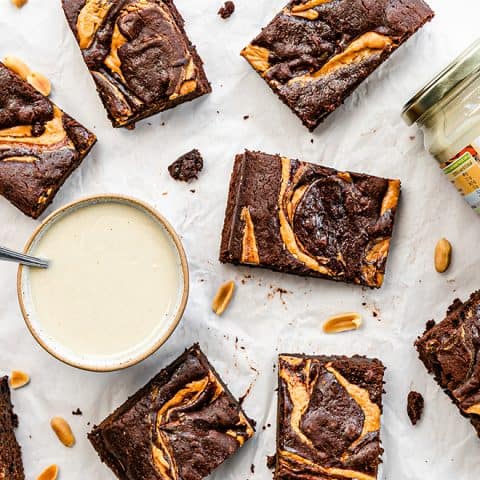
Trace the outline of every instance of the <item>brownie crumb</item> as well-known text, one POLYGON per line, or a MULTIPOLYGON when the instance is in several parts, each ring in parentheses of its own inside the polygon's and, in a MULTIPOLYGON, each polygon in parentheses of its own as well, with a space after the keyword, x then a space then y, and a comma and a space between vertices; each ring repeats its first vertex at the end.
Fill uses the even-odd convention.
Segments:
POLYGON ((234 13, 235 9, 235 4, 231 1, 226 1, 223 6, 219 9, 218 14, 223 19, 227 19, 234 13))
POLYGON ((203 168, 203 159, 201 153, 196 149, 193 150, 181 156, 167 168, 172 178, 181 181, 188 182, 198 178, 198 174, 203 168))
POLYGON ((421 418, 423 412, 424 406, 424 400, 423 396, 419 393, 414 391, 410 391, 408 395, 407 406, 407 412, 410 419, 412 425, 416 425, 421 418))
POLYGON ((244 115, 243 118, 243 120, 248 120, 250 118, 249 115, 244 115))
POLYGON ((251 464, 250 469, 251 473, 254 474, 255 472, 255 465, 253 464, 251 464))
POLYGON ((272 470, 275 468, 276 464, 276 454, 268 456, 267 455, 267 460, 266 464, 268 469, 272 470))
POLYGON ((80 408, 75 409, 77 410, 72 411, 72 415, 76 416, 80 416, 84 414, 83 413, 80 409, 80 408))

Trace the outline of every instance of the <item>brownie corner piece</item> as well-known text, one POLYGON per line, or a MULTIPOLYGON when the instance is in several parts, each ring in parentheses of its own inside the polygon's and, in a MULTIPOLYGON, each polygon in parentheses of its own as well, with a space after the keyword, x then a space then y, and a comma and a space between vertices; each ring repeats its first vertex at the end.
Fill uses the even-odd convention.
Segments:
POLYGON ((403 43, 435 15, 423 0, 375 0, 367 2, 360 0, 292 0, 262 31, 251 43, 242 50, 241 54, 261 76, 279 97, 301 120, 306 127, 313 130, 331 113, 338 108, 353 91, 403 43))
POLYGON ((457 299, 450 306, 444 319, 435 325, 430 321, 425 333, 417 339, 415 343, 420 359, 424 364, 430 374, 433 374, 436 381, 457 407, 462 415, 470 420, 480 438, 480 344, 479 340, 480 326, 480 290, 473 293, 467 301, 463 302, 457 299))
POLYGON ((14 414, 10 396, 10 390, 7 376, 0 378, 0 472, 0 479, 11 480, 25 480, 21 449, 16 439, 14 431, 18 424, 18 417, 14 414))
POLYGON ((357 356, 316 356, 289 354, 283 354, 279 356, 278 381, 278 417, 275 480, 285 480, 351 478, 366 480, 376 480, 382 452, 380 436, 384 367, 380 360, 357 356))
POLYGON ((63 8, 70 26, 76 38, 87 66, 94 79, 99 94, 114 127, 133 127, 135 122, 211 92, 211 87, 204 70, 202 61, 184 29, 184 20, 171 0, 111 0, 105 3, 94 0, 62 0, 63 8))
POLYGON ((99 425, 95 427, 89 435, 90 440, 103 462, 109 466, 119 479, 144 478, 202 480, 237 451, 254 433, 254 422, 247 417, 198 346, 194 345, 162 371, 99 425))
POLYGON ((382 287, 400 192, 400 181, 351 172, 343 172, 327 167, 260 152, 247 151, 235 158, 227 202, 220 252, 220 262, 262 267, 286 273, 323 278, 377 288, 382 287))
POLYGON ((27 215, 37 219, 46 209, 70 174, 77 168, 96 142, 95 135, 82 126, 10 69, 0 62, 0 83, 3 87, 0 91, 0 194, 27 215))

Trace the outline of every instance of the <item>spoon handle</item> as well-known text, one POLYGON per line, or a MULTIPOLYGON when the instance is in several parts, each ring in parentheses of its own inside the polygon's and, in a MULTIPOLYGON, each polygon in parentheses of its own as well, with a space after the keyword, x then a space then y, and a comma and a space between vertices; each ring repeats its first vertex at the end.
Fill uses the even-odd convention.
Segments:
POLYGON ((0 260, 10 261, 20 263, 27 266, 33 267, 44 268, 48 268, 49 264, 48 260, 41 259, 34 257, 8 249, 4 247, 0 247, 0 260))

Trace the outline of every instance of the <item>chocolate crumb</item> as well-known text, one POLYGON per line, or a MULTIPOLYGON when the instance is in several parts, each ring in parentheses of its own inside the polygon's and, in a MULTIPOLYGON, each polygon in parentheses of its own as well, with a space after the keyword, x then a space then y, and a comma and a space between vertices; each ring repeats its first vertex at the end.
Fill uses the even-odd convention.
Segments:
POLYGON ((268 469, 272 470, 275 468, 276 464, 276 454, 268 456, 267 455, 267 460, 266 464, 268 469))
POLYGON ((253 464, 251 464, 250 469, 251 473, 254 474, 255 472, 255 465, 253 464))
POLYGON ((38 137, 40 136, 45 132, 46 128, 45 124, 37 123, 33 123, 31 128, 31 132, 33 137, 38 137))
POLYGON ((244 120, 248 120, 250 118, 249 115, 244 115, 243 118, 244 120))
POLYGON ((424 400, 423 396, 419 393, 414 391, 410 391, 408 395, 407 406, 407 412, 410 419, 412 425, 416 425, 421 418, 423 412, 424 406, 424 400))
POLYGON ((375 311, 372 312, 373 317, 375 317, 375 319, 378 315, 379 314, 375 311))
POLYGON ((226 1, 223 6, 219 9, 218 14, 219 15, 220 15, 222 19, 227 19, 234 13, 235 9, 235 4, 231 1, 226 1))
POLYGON ((83 413, 80 409, 80 408, 75 409, 77 410, 72 411, 72 415, 76 416, 80 416, 84 414, 83 413))
POLYGON ((181 181, 188 182, 198 178, 198 174, 203 168, 203 159, 200 152, 196 149, 194 149, 189 152, 181 156, 167 168, 172 178, 181 181))
POLYGON ((314 143, 314 139, 313 138, 309 141, 313 144, 314 143))

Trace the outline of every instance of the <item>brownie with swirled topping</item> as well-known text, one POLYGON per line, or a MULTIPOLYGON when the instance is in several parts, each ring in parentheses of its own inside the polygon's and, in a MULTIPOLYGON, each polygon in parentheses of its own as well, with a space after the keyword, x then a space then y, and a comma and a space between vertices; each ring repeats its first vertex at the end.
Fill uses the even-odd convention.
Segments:
POLYGON ((58 191, 70 175, 81 163, 96 142, 95 135, 82 126, 10 69, 0 62, 0 145, 0 194, 27 215, 33 218, 38 218, 50 204, 58 191))
POLYGON ((0 378, 0 479, 11 480, 24 480, 25 476, 23 466, 21 448, 16 440, 14 431, 18 424, 18 418, 13 411, 13 406, 11 402, 10 390, 7 376, 0 378))
POLYGON ((76 38, 87 66, 95 81, 97 89, 114 127, 133 127, 137 121, 209 93, 211 88, 204 71, 202 61, 184 29, 184 20, 171 0, 62 0, 63 8, 70 26, 76 38))
POLYGON ((237 401, 229 391, 198 346, 194 345, 129 399, 90 433, 89 438, 100 457, 112 470, 120 480, 147 479, 172 480, 202 480, 232 455, 248 440, 254 435, 254 422, 248 418, 237 401))
POLYGON ((292 0, 284 8, 241 53, 242 55, 280 98, 301 120, 306 127, 312 130, 344 102, 347 97, 401 45, 435 15, 423 0, 292 0))
POLYGON ((380 436, 384 367, 380 360, 357 356, 316 356, 281 354, 279 358, 278 381, 278 417, 275 480, 339 480, 343 479, 376 480, 382 451, 380 436))
POLYGON ((480 291, 475 291, 467 301, 455 300, 448 310, 445 318, 438 325, 433 321, 428 321, 426 331, 415 343, 420 358, 430 374, 433 374, 436 381, 457 407, 462 415, 469 419, 475 430, 480 438, 480 291))
POLYGON ((400 181, 352 172, 340 171, 327 167, 260 152, 247 151, 236 157, 232 174, 223 230, 220 255, 220 262, 263 267, 282 272, 323 278, 379 288, 383 283, 400 191, 400 181))

